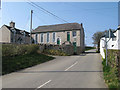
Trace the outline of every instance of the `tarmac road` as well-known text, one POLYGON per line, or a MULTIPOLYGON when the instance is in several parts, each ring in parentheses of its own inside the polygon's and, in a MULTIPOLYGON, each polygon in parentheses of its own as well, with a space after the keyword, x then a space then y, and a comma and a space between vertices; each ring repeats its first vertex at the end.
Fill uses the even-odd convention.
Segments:
POLYGON ((80 55, 66 56, 56 56, 56 59, 53 60, 45 63, 41 64, 25 69, 18 72, 13 73, 2 76, 2 87, 5 88, 33 88, 36 90, 40 88, 106 88, 106 86, 103 79, 102 65, 101 62, 102 62, 101 57, 99 53, 95 53, 95 50, 90 50, 85 53, 80 55))

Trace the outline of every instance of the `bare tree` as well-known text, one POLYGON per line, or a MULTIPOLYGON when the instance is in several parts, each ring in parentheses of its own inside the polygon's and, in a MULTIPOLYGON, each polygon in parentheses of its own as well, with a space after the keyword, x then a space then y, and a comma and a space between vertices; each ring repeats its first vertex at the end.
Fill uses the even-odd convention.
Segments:
POLYGON ((99 50, 97 50, 99 53, 100 49, 100 39, 101 39, 105 32, 98 32, 94 33, 94 34, 92 38, 93 40, 93 44, 96 45, 97 45, 97 49, 99 50))

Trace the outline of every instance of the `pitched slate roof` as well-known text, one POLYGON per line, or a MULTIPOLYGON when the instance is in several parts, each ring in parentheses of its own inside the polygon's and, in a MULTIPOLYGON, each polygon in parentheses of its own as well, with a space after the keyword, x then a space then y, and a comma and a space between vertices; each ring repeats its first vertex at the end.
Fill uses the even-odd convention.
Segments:
POLYGON ((73 30, 78 30, 79 28, 79 31, 82 27, 83 29, 82 24, 74 23, 66 23, 64 24, 60 24, 52 25, 40 26, 36 28, 36 29, 32 31, 32 33, 45 32, 49 32, 60 31, 73 30))
MULTIPOLYGON (((22 30, 15 28, 13 29, 15 30, 17 34, 22 34, 22 32, 24 32, 28 34, 30 33, 24 30, 22 30)), ((4 25, 6 28, 12 32, 12 27, 5 25, 4 25)))

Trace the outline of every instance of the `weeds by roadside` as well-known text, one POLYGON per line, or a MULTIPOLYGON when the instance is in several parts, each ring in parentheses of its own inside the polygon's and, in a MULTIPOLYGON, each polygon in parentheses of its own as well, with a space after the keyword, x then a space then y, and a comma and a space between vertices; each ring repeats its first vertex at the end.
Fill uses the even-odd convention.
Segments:
POLYGON ((118 70, 117 69, 112 67, 109 65, 106 66, 106 60, 104 59, 102 63, 103 65, 103 73, 104 71, 103 75, 104 73, 104 78, 105 82, 111 90, 113 88, 119 90, 120 88, 120 82, 117 75, 118 75, 118 70))

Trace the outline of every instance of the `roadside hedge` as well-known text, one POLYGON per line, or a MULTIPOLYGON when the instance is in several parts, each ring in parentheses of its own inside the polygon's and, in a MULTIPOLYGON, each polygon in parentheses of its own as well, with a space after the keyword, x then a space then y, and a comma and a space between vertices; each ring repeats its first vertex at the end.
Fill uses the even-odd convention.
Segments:
POLYGON ((104 59, 102 64, 103 64, 104 77, 105 81, 109 88, 116 88, 120 89, 120 83, 119 76, 120 78, 119 73, 119 58, 117 57, 120 57, 118 52, 120 51, 118 50, 108 50, 108 64, 106 67, 106 59, 104 59))
POLYGON ((23 55, 32 53, 36 52, 39 48, 39 46, 37 45, 32 44, 34 45, 23 45, 9 44, 3 44, 2 47, 2 56, 10 56, 23 55))
POLYGON ((39 53, 39 45, 28 45, 22 44, 24 45, 10 44, 3 44, 2 47, 2 75, 17 71, 18 71, 25 68, 29 67, 45 62, 49 61, 54 59, 54 57, 45 55, 41 53, 39 53))
POLYGON ((69 55, 59 50, 55 50, 51 49, 49 50, 47 49, 43 51, 44 54, 53 55, 63 56, 67 56, 69 55))

